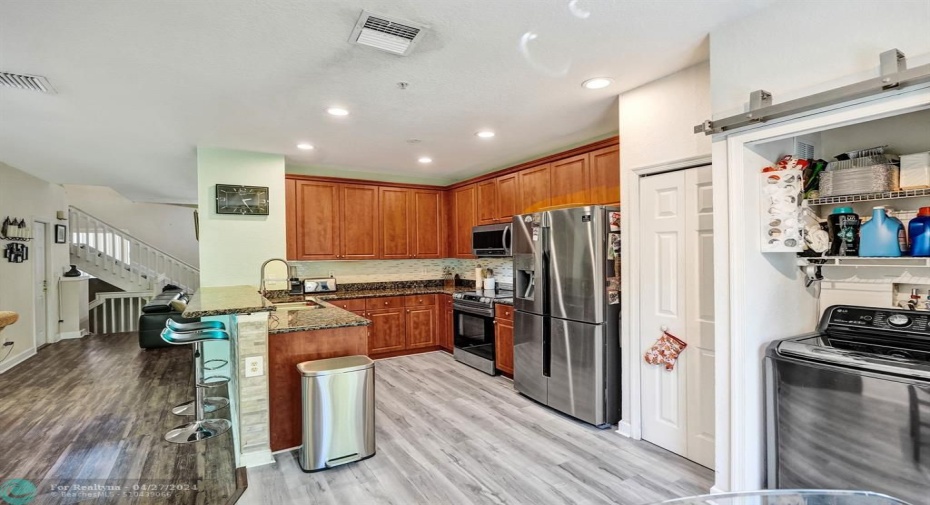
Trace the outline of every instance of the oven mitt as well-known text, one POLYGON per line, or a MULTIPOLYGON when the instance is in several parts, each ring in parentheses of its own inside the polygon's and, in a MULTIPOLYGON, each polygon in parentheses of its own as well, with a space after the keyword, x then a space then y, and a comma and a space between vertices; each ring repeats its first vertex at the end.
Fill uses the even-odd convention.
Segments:
POLYGON ((657 365, 664 364, 666 371, 672 371, 679 355, 687 346, 685 342, 663 330, 663 335, 650 347, 644 355, 644 360, 649 364, 657 365))

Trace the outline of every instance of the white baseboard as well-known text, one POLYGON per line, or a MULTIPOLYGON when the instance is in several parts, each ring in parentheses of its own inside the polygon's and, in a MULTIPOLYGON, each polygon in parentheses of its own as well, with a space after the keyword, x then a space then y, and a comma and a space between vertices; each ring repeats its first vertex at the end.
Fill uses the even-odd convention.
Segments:
POLYGON ((81 331, 71 331, 69 332, 62 332, 58 335, 60 340, 71 339, 81 339, 85 334, 81 331))
POLYGON ((725 490, 721 488, 720 488, 715 485, 716 486, 711 487, 710 492, 712 494, 718 494, 726 493, 730 492, 725 490))
POLYGON ((621 435, 628 438, 632 438, 632 427, 630 423, 625 421, 620 421, 618 424, 618 428, 616 432, 621 435))
POLYGON ((0 363, 0 374, 4 373, 11 369, 15 366, 32 357, 37 354, 36 348, 33 347, 10 358, 0 363))
POLYGON ((261 466, 275 463, 275 460, 270 450, 265 450, 241 454, 239 460, 239 466, 243 466, 249 468, 261 466))

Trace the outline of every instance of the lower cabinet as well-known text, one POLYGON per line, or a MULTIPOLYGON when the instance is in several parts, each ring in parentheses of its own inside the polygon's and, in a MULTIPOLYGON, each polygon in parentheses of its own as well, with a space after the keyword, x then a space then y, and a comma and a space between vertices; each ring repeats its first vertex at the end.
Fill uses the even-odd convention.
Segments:
POLYGON ((453 299, 451 295, 439 295, 439 327, 438 331, 439 339, 438 345, 443 349, 451 353, 454 349, 454 329, 453 304, 453 299))
POLYGON ((387 354, 403 354, 407 351, 432 350, 436 348, 441 337, 439 330, 440 317, 439 316, 438 295, 414 295, 405 297, 382 297, 365 299, 366 311, 355 313, 370 320, 372 324, 368 327, 368 355, 378 357, 387 354))
POLYGON ((497 305, 495 309, 495 367, 500 371, 513 376, 514 351, 513 346, 513 308, 509 306, 497 305))
POLYGON ((436 306, 425 306, 421 307, 414 307, 406 309, 406 322, 407 326, 406 333, 406 349, 414 349, 435 346, 437 337, 437 310, 436 306))
POLYGON ((369 355, 404 350, 406 346, 406 334, 407 326, 405 308, 369 310, 366 317, 372 322, 369 328, 369 343, 368 347, 369 355))

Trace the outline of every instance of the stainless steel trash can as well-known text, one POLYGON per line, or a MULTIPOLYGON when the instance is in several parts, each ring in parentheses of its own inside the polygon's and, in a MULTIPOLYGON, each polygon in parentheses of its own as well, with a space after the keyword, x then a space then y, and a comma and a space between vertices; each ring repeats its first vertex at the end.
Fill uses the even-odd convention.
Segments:
POLYGON ((375 407, 374 362, 366 356, 349 356, 304 362, 296 366, 302 377, 302 445, 299 452, 299 464, 304 472, 312 472, 368 458, 375 454, 375 407))

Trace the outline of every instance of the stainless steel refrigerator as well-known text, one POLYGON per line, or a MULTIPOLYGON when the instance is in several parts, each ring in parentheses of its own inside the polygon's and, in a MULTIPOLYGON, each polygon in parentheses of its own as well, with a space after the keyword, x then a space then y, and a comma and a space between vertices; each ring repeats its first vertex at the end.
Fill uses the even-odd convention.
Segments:
POLYGON ((615 278, 615 260, 610 250, 619 241, 619 229, 611 230, 610 219, 619 215, 619 207, 585 206, 515 216, 513 222, 514 296, 514 385, 519 392, 543 404, 594 425, 606 427, 620 420, 620 402, 619 279, 615 278))

